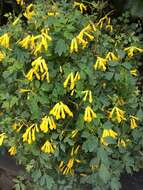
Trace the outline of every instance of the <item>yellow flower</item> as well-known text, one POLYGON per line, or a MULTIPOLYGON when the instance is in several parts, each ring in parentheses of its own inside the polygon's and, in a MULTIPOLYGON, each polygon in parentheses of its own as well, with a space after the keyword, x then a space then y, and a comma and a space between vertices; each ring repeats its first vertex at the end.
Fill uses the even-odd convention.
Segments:
POLYGON ((137 117, 131 115, 130 118, 130 128, 133 129, 138 127, 137 123, 138 119, 137 117))
POLYGON ((18 123, 14 123, 12 126, 13 129, 16 130, 17 133, 22 129, 23 125, 23 124, 18 123))
POLYGON ((79 145, 75 148, 76 147, 72 147, 72 149, 70 155, 71 157, 76 156, 79 150, 80 146, 79 145))
POLYGON ((71 42, 70 49, 70 53, 77 52, 78 52, 78 46, 77 39, 75 38, 73 38, 71 42))
POLYGON ((55 116, 57 120, 61 118, 64 119, 65 119, 65 113, 66 113, 71 117, 73 117, 73 114, 70 110, 67 105, 60 101, 60 102, 55 105, 50 112, 50 114, 54 115, 55 116))
POLYGON ((13 156, 16 154, 17 150, 16 151, 16 146, 12 146, 8 151, 12 157, 13 156))
POLYGON ((1 133, 0 136, 0 147, 3 143, 4 139, 8 138, 7 137, 5 133, 1 133))
POLYGON ((37 124, 33 124, 27 128, 25 132, 22 136, 23 140, 23 142, 28 142, 26 143, 30 144, 36 140, 36 135, 35 137, 36 132, 40 132, 39 131, 37 124))
POLYGON ((26 78, 31 81, 33 79, 33 75, 35 75, 38 80, 44 80, 46 78, 47 81, 50 82, 49 80, 49 76, 48 67, 44 59, 41 58, 43 57, 38 57, 37 59, 32 62, 32 69, 29 69, 31 70, 27 73, 26 78))
POLYGON ((86 90, 81 92, 83 93, 81 94, 85 94, 84 95, 83 101, 86 101, 87 97, 88 97, 89 102, 92 103, 93 99, 92 98, 92 92, 90 90, 86 90))
POLYGON ((123 147, 126 147, 127 146, 125 141, 123 139, 119 139, 118 142, 118 146, 121 147, 119 146, 123 147))
POLYGON ((93 40, 94 38, 94 36, 90 33, 94 31, 93 26, 90 24, 88 24, 85 28, 84 27, 76 37, 72 39, 70 47, 70 53, 77 52, 78 52, 78 45, 82 45, 83 50, 86 46, 87 48, 88 40, 93 40), (87 39, 84 39, 85 38, 87 39))
POLYGON ((70 90, 73 90, 75 86, 77 81, 80 80, 80 76, 79 72, 76 72, 75 77, 73 72, 72 71, 67 77, 63 84, 65 89, 66 88, 70 82, 70 90))
POLYGON ((51 130, 56 129, 56 125, 52 116, 47 116, 49 117, 46 116, 42 118, 42 123, 41 121, 40 127, 41 131, 43 131, 45 133, 49 131, 49 128, 51 130))
POLYGON ((32 4, 28 5, 28 7, 26 9, 26 10, 23 15, 29 20, 35 15, 35 13, 33 9, 33 4, 32 4))
POLYGON ((6 48, 9 48, 9 42, 10 38, 8 33, 6 33, 1 36, 0 37, 0 45, 6 48))
POLYGON ((23 4, 24 6, 24 0, 16 0, 17 4, 22 6, 23 4))
POLYGON ((31 90, 29 89, 20 89, 19 91, 20 93, 31 92, 31 90))
POLYGON ((31 42, 31 36, 29 35, 27 35, 23 40, 19 41, 18 42, 19 45, 22 45, 20 46, 26 49, 30 46, 31 42))
POLYGON ((96 29, 98 26, 101 30, 105 24, 105 27, 107 30, 108 28, 111 33, 113 30, 113 28, 111 24, 111 21, 110 16, 109 18, 106 14, 104 17, 100 19, 98 23, 96 25, 96 29))
POLYGON ((48 42, 52 41, 52 39, 50 35, 48 33, 48 29, 42 29, 41 31, 41 35, 35 36, 33 39, 34 42, 35 40, 39 39, 39 41, 37 41, 37 44, 33 46, 33 51, 34 55, 37 55, 37 53, 41 52, 43 48, 47 51, 48 47, 48 42))
POLYGON ((117 139, 116 138, 118 135, 116 132, 111 129, 104 129, 101 137, 101 143, 107 146, 108 144, 106 141, 106 137, 112 137, 113 139, 117 139))
POLYGON ((84 117, 84 121, 86 122, 90 122, 95 118, 97 117, 95 112, 92 110, 90 106, 87 106, 85 110, 84 117))
POLYGON ((52 143, 47 140, 41 148, 41 151, 45 153, 54 153, 56 146, 52 143))
POLYGON ((60 162, 59 169, 63 174, 64 175, 70 174, 73 175, 74 171, 73 167, 75 162, 78 163, 80 163, 80 161, 74 158, 72 158, 68 160, 67 164, 63 164, 65 163, 62 161, 60 162))
POLYGON ((87 8, 83 3, 75 2, 74 3, 74 7, 78 7, 80 9, 81 13, 82 13, 87 10, 87 8))
POLYGON ((2 61, 5 57, 5 52, 4 54, 1 50, 0 53, 0 61, 2 61))
POLYGON ((107 61, 108 60, 100 57, 97 57, 96 64, 95 62, 94 69, 96 70, 100 70, 105 71, 106 69, 107 61))
POLYGON ((133 46, 129 46, 131 47, 124 48, 124 51, 126 51, 128 55, 129 59, 130 58, 134 56, 134 53, 139 52, 143 52, 143 49, 133 46))
POLYGON ((117 107, 114 107, 109 113, 109 118, 113 118, 113 114, 115 117, 115 118, 117 121, 119 123, 124 120, 126 120, 125 115, 125 111, 122 110, 117 107))
POLYGON ((137 69, 131 69, 130 72, 131 75, 133 76, 137 76, 137 69))
POLYGON ((76 129, 72 131, 71 134, 71 138, 73 138, 77 135, 78 131, 78 129, 76 129))
POLYGON ((113 61, 118 61, 119 60, 119 56, 118 58, 114 53, 110 52, 108 52, 108 54, 106 56, 106 60, 113 61))
POLYGON ((25 77, 30 81, 32 81, 34 73, 34 69, 33 68, 31 69, 30 70, 25 77))

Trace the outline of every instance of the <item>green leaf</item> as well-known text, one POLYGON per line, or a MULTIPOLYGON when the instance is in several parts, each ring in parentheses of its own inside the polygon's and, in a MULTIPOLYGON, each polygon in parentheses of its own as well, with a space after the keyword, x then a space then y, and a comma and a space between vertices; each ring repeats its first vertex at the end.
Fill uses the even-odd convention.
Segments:
POLYGON ((102 179, 104 183, 107 183, 110 178, 110 173, 107 167, 102 163, 99 169, 99 175, 101 179, 102 179))
POLYGON ((96 149, 98 145, 98 141, 96 136, 90 135, 87 140, 83 143, 82 149, 86 152, 96 152, 97 150, 96 149))
POLYGON ((67 48, 65 41, 62 39, 61 39, 57 41, 55 49, 55 53, 58 53, 59 57, 60 56, 64 53, 66 52, 67 48))

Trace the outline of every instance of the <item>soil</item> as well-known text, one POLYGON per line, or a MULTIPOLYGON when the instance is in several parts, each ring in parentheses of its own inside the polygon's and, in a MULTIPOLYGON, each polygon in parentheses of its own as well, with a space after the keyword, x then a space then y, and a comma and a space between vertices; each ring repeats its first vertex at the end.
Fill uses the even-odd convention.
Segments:
POLYGON ((122 190, 143 190, 143 170, 142 170, 138 172, 133 174, 132 176, 127 174, 122 175, 121 180, 122 186, 122 190))

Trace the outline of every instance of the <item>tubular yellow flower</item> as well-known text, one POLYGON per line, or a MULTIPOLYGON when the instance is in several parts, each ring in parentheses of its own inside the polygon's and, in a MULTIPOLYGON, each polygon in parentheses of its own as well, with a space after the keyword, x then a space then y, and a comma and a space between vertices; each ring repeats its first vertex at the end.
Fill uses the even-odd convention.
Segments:
POLYGON ((11 147, 8 151, 12 157, 13 156, 16 154, 17 150, 16 151, 16 146, 15 145, 11 147))
POLYGON ((119 60, 119 56, 118 58, 114 53, 110 52, 108 52, 108 54, 106 56, 106 60, 113 61, 118 61, 119 60))
POLYGON ((137 76, 137 69, 131 69, 130 72, 131 75, 133 76, 137 76))
POLYGON ((118 142, 118 146, 121 147, 126 147, 127 146, 126 143, 123 139, 119 139, 118 142))
POLYGON ((78 163, 80 163, 80 161, 74 158, 72 158, 68 160, 66 165, 65 163, 64 165, 64 162, 62 161, 60 162, 59 169, 63 174, 64 175, 68 175, 69 174, 73 175, 74 171, 73 167, 75 162, 78 163))
POLYGON ((6 33, 1 36, 0 37, 0 45, 6 48, 9 48, 9 45, 10 37, 8 33, 6 33))
POLYGON ((24 40, 18 41, 18 44, 22 47, 26 49, 30 46, 31 42, 31 37, 32 36, 28 35, 23 39, 24 40))
POLYGON ((34 73, 34 69, 33 68, 31 69, 30 70, 25 77, 30 81, 32 81, 34 73))
POLYGON ((105 71, 106 69, 107 63, 107 59, 101 58, 102 57, 97 57, 96 64, 95 62, 94 69, 96 70, 100 70, 105 71))
POLYGON ((90 106, 87 106, 85 110, 84 117, 84 121, 86 122, 90 122, 95 118, 97 117, 95 112, 92 110, 90 106))
POLYGON ((25 132, 22 136, 23 140, 23 142, 28 142, 26 143, 30 144, 36 140, 36 139, 35 135, 37 131, 38 133, 39 131, 37 124, 33 124, 27 128, 25 132))
POLYGON ((56 129, 56 125, 52 116, 47 116, 49 117, 46 116, 42 118, 42 123, 41 121, 40 127, 41 131, 43 131, 45 133, 49 131, 49 128, 51 130, 56 129))
POLYGON ((79 144, 77 147, 72 147, 72 149, 70 155, 71 157, 76 156, 79 150, 80 146, 79 144))
POLYGON ((33 4, 32 4, 28 5, 28 7, 26 9, 26 10, 23 15, 29 20, 35 15, 35 13, 33 9, 33 4))
POLYGON ((48 154, 53 153, 54 153, 56 148, 56 146, 48 140, 47 140, 41 148, 41 151, 45 153, 50 153, 48 154))
POLYGON ((23 124, 18 123, 14 123, 12 126, 13 129, 16 130, 17 133, 22 129, 23 125, 23 124))
POLYGON ((134 55, 134 53, 141 52, 143 52, 143 49, 133 46, 129 46, 131 47, 124 48, 124 51, 128 52, 127 53, 129 58, 133 57, 134 55))
POLYGON ((87 100, 87 96, 89 101, 91 104, 93 100, 92 97, 92 92, 90 90, 86 90, 81 92, 83 93, 81 94, 85 94, 84 95, 83 101, 85 101, 87 100))
POLYGON ((138 119, 137 117, 131 115, 130 118, 130 128, 133 129, 134 129, 138 127, 137 123, 138 119))
POLYGON ((118 135, 116 132, 111 129, 104 129, 101 137, 101 143, 107 146, 108 144, 106 141, 106 137, 112 137, 113 139, 117 139, 116 138, 118 135))
POLYGON ((24 0, 16 0, 17 4, 22 6, 23 4, 24 6, 24 0))
POLYGON ((35 75, 38 80, 44 80, 46 78, 47 81, 50 82, 49 80, 49 76, 48 67, 44 59, 41 58, 43 57, 38 57, 37 59, 32 62, 32 67, 28 73, 27 72, 26 78, 31 81, 33 79, 33 75, 35 75))
POLYGON ((1 50, 0 53, 0 61, 2 61, 5 57, 5 52, 4 54, 1 50))
POLYGON ((98 26, 101 30, 102 29, 104 25, 107 30, 108 28, 111 33, 113 30, 113 28, 111 24, 111 20, 109 16, 108 18, 108 15, 105 15, 104 17, 99 20, 99 22, 95 25, 96 29, 98 26))
POLYGON ((87 8, 83 3, 75 2, 74 3, 74 7, 78 7, 80 9, 81 13, 82 13, 87 10, 87 8))
POLYGON ((4 141, 7 137, 5 133, 1 133, 0 136, 0 147, 2 145, 4 141))
POLYGON ((65 113, 66 113, 71 117, 73 117, 73 114, 70 110, 67 105, 62 102, 57 103, 55 106, 54 106, 50 112, 50 114, 55 116, 57 120, 63 118, 61 119, 65 119, 65 113))
POLYGON ((113 115, 115 114, 115 118, 117 121, 119 123, 124 120, 126 120, 125 115, 125 111, 122 110, 117 107, 114 107, 109 113, 109 119, 110 119, 114 117, 113 115))
POLYGON ((78 129, 76 129, 72 131, 71 134, 71 138, 73 138, 77 135, 78 131, 78 129))
POLYGON ((75 86, 77 81, 80 80, 80 76, 79 72, 76 72, 75 77, 73 72, 71 72, 67 77, 63 84, 65 89, 66 87, 67 89, 68 84, 70 84, 70 90, 73 90, 75 86))
POLYGON ((75 38, 73 38, 71 42, 70 49, 70 53, 77 52, 78 52, 78 48, 77 39, 75 38))

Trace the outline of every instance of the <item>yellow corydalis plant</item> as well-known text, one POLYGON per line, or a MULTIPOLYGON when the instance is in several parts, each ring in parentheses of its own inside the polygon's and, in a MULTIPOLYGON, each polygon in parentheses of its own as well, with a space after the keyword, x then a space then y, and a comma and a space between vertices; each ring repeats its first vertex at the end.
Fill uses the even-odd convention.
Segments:
POLYGON ((2 145, 4 141, 7 137, 5 133, 1 133, 0 136, 0 147, 2 145))
POLYGON ((65 119, 66 114, 67 114, 71 117, 73 117, 73 114, 70 110, 67 105, 60 101, 59 103, 58 103, 51 109, 50 114, 56 117, 57 121, 59 119, 65 119))
POLYGON ((139 53, 143 52, 143 49, 139 48, 135 46, 131 46, 123 49, 125 50, 123 51, 127 52, 129 58, 132 58, 133 57, 135 53, 139 52, 139 53))
POLYGON ((82 12, 87 11, 87 6, 86 6, 82 3, 76 2, 75 1, 73 6, 79 8, 81 13, 84 13, 82 12))
POLYGON ((83 101, 86 101, 88 97, 88 100, 91 104, 93 101, 92 94, 91 90, 86 90, 81 92, 83 93, 81 94, 85 94, 84 95, 83 101))
POLYGON ((16 0, 17 4, 22 6, 22 4, 23 6, 25 2, 23 1, 25 0, 16 0))
POLYGON ((108 115, 109 119, 113 119, 114 121, 114 119, 117 120, 118 124, 119 123, 122 121, 126 120, 125 115, 125 111, 122 110, 115 106, 109 113, 109 117, 108 115))
POLYGON ((106 60, 111 61, 118 61, 119 59, 118 55, 117 57, 113 52, 108 52, 105 58, 106 60))
POLYGON ((46 133, 50 130, 48 129, 52 130, 57 128, 53 118, 52 116, 46 116, 42 118, 42 121, 40 125, 40 128, 42 132, 46 133))
POLYGON ((17 133, 20 132, 20 131, 24 125, 20 123, 14 123, 12 126, 12 127, 17 133))
POLYGON ((138 73, 137 69, 131 69, 130 72, 131 75, 136 77, 138 74, 136 73, 138 73))
POLYGON ((136 117, 132 115, 130 117, 130 128, 133 129, 137 128, 138 127, 137 122, 139 120, 138 117, 136 117))
POLYGON ((54 153, 56 148, 55 144, 54 144, 48 140, 47 140, 41 148, 41 151, 45 153, 50 153, 48 154, 53 153, 54 153))
POLYGON ((106 71, 107 61, 107 59, 103 58, 102 58, 98 56, 95 64, 94 65, 94 69, 97 70, 106 71))
POLYGON ((9 48, 10 47, 9 40, 10 42, 10 37, 9 33, 6 33, 1 36, 0 37, 0 45, 6 48, 9 48))
POLYGON ((38 80, 42 80, 46 79, 49 83, 50 82, 49 78, 49 74, 48 67, 45 61, 45 58, 44 60, 41 56, 39 57, 31 63, 32 67, 28 73, 27 72, 26 78, 31 81, 32 81, 33 77, 34 74, 38 80))
POLYGON ((1 51, 0 52, 0 63, 5 57, 5 53, 1 51))
POLYGON ((86 47, 87 47, 88 41, 91 40, 91 42, 94 38, 95 37, 91 34, 94 30, 93 26, 90 24, 89 24, 84 28, 83 28, 77 36, 72 39, 70 47, 70 53, 77 52, 78 52, 78 46, 81 45, 83 49, 86 47))
POLYGON ((29 20, 35 15, 34 9, 34 5, 33 4, 29 4, 31 5, 28 5, 23 15, 29 20))
POLYGON ((72 71, 67 77, 63 84, 64 88, 67 88, 68 85, 70 85, 70 90, 73 90, 75 87, 77 81, 80 80, 80 76, 79 72, 75 72, 77 73, 75 75, 72 71))
POLYGON ((101 29, 105 26, 105 28, 111 32, 113 31, 113 28, 111 24, 111 20, 109 16, 108 18, 108 14, 106 15, 99 20, 96 24, 95 27, 98 28, 98 26, 100 30, 101 29))
POLYGON ((113 137, 111 138, 116 139, 118 135, 116 132, 111 129, 104 129, 100 140, 102 144, 106 145, 107 147, 108 143, 107 141, 106 143, 106 138, 109 137, 113 137))
POLYGON ((11 147, 8 151, 11 156, 12 156, 16 155, 17 151, 16 146, 15 145, 11 147))
POLYGON ((63 174, 64 175, 70 174, 73 175, 74 171, 74 167, 73 169, 74 163, 80 163, 80 160, 76 159, 76 157, 78 153, 80 146, 79 145, 76 147, 72 147, 71 153, 70 154, 71 158, 67 161, 67 165, 66 163, 65 165, 63 161, 60 162, 59 169, 63 174))
POLYGON ((87 106, 84 113, 84 121, 86 122, 90 122, 95 118, 97 117, 95 112, 94 112, 90 106, 87 106))
POLYGON ((26 143, 30 144, 36 140, 36 132, 40 132, 39 131, 37 124, 33 124, 27 128, 25 132, 22 136, 23 140, 23 142, 28 142, 26 143))
POLYGON ((31 35, 27 35, 24 39, 18 41, 17 43, 22 47, 26 49, 30 48, 31 49, 33 54, 36 55, 44 50, 47 51, 49 42, 53 41, 52 40, 51 36, 48 33, 49 29, 42 29, 41 32, 41 34, 35 36, 31 35))
POLYGON ((118 146, 121 147, 126 147, 127 145, 125 141, 126 140, 120 139, 118 141, 118 146))

